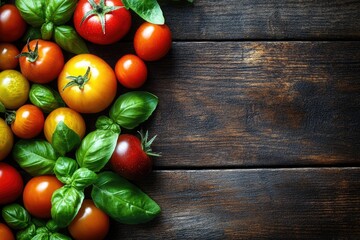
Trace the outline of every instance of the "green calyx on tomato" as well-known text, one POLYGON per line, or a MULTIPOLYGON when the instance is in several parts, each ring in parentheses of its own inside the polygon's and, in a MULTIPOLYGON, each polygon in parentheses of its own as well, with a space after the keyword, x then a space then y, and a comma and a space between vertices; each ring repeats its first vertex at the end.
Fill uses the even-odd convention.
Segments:
POLYGON ((16 56, 17 58, 22 57, 26 57, 29 62, 33 63, 37 60, 39 56, 38 51, 38 40, 36 43, 35 48, 36 49, 32 50, 29 43, 29 39, 28 38, 27 43, 28 52, 23 52, 16 56))
POLYGON ((66 84, 63 88, 62 90, 64 91, 67 88, 73 86, 77 86, 81 89, 83 89, 85 84, 89 81, 90 77, 90 70, 91 70, 90 66, 89 66, 86 71, 84 75, 74 76, 68 76, 65 78, 72 80, 66 84))

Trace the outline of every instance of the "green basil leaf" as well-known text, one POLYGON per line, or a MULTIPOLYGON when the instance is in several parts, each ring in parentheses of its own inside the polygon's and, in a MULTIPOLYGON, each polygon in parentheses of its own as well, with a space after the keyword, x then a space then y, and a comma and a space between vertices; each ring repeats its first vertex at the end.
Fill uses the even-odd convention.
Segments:
POLYGON ((76 152, 76 159, 80 167, 87 168, 92 171, 97 172, 101 170, 107 163, 110 159, 115 149, 117 141, 118 135, 112 131, 108 130, 100 130, 98 129, 86 135, 82 141, 80 146, 76 152))
POLYGON ((70 184, 72 180, 72 176, 78 168, 78 166, 77 162, 73 159, 66 157, 59 157, 56 162, 54 168, 54 172, 56 176, 62 183, 66 184, 70 184))
POLYGON ((38 27, 34 27, 30 26, 25 33, 21 40, 25 42, 29 40, 30 41, 36 39, 40 39, 42 38, 41 29, 38 27))
POLYGON ((44 23, 41 27, 41 38, 45 40, 50 40, 52 37, 54 30, 54 24, 51 22, 48 22, 44 23))
POLYGON ((48 227, 43 226, 44 227, 38 227, 36 231, 37 236, 40 234, 47 234, 48 236, 49 232, 50 231, 46 228, 48 227))
POLYGON ((36 226, 33 224, 30 225, 30 226, 25 229, 21 231, 17 232, 16 237, 17 240, 32 240, 33 238, 36 234, 36 226))
POLYGON ((52 203, 51 214, 53 220, 57 223, 59 227, 64 227, 68 226, 77 214, 80 208, 84 198, 84 193, 68 185, 66 185, 58 189, 53 193, 51 203, 52 203))
POLYGON ((30 215, 21 205, 17 204, 6 205, 2 210, 2 216, 5 221, 12 229, 19 230, 27 228, 30 225, 31 221, 30 223, 31 218, 30 215))
POLYGON ((58 233, 53 233, 52 235, 51 233, 49 240, 72 240, 71 238, 65 235, 58 233))
POLYGON ((118 97, 115 102, 112 106, 109 113, 111 119, 112 119, 118 124, 122 127, 128 129, 132 129, 136 127, 148 119, 156 108, 158 103, 158 98, 153 94, 148 92, 140 91, 133 91, 124 94, 118 97))
POLYGON ((30 240, 49 240, 49 236, 50 237, 48 233, 38 233, 30 240))
POLYGON ((45 12, 46 20, 50 22, 52 22, 56 25, 62 25, 69 21, 71 18, 75 9, 77 2, 78 1, 70 0, 46 0, 46 6, 45 12))
POLYGON ((98 175, 98 180, 94 183, 91 195, 96 206, 101 209, 114 219, 121 223, 130 224, 136 224, 148 222, 159 214, 161 210, 158 204, 136 186, 113 172, 103 172, 98 175))
POLYGON ((97 178, 97 174, 94 172, 86 168, 78 168, 80 169, 76 170, 72 177, 70 185, 75 188, 79 190, 82 190, 89 186, 95 182, 97 178))
POLYGON ((55 150, 59 152, 62 155, 64 155, 76 147, 80 144, 81 140, 80 136, 74 131, 67 126, 63 121, 60 121, 57 125, 55 130, 52 136, 52 144, 55 150))
POLYGON ((40 108, 46 113, 48 113, 59 107, 65 107, 65 104, 61 97, 59 93, 50 87, 46 85, 40 84, 32 84, 31 88, 30 89, 29 96, 30 102, 40 108))
POLYGON ((40 27, 44 22, 45 24, 45 0, 15 0, 15 4, 18 9, 19 10, 22 17, 27 23, 34 27, 40 27))
POLYGON ((59 26, 55 27, 54 37, 55 41, 60 47, 69 52, 76 54, 87 53, 89 52, 85 42, 77 33, 74 28, 73 28, 69 26, 66 26, 62 25, 64 26, 59 26))
POLYGON ((44 140, 20 140, 14 145, 13 150, 13 157, 15 160, 25 171, 34 176, 50 174, 53 174, 53 169, 56 161, 59 156, 51 144, 44 140))
POLYGON ((119 134, 121 133, 121 129, 119 125, 112 120, 111 118, 104 116, 99 116, 95 124, 97 129, 108 130, 110 130, 114 132, 115 133, 119 134))
POLYGON ((162 10, 161 10, 160 6, 156 0, 122 0, 122 1, 124 5, 128 10, 130 8, 142 18, 146 21, 156 24, 163 24, 166 22, 165 21, 162 10))
POLYGON ((2 102, 0 100, 0 113, 4 113, 6 110, 6 109, 2 102))

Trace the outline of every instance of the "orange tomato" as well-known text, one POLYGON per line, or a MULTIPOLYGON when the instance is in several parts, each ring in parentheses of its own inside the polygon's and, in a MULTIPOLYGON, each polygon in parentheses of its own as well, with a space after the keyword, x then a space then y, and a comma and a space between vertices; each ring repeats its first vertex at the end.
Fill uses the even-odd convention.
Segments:
POLYGON ((11 230, 6 224, 2 223, 0 223, 0 232, 1 240, 15 240, 15 238, 11 230))

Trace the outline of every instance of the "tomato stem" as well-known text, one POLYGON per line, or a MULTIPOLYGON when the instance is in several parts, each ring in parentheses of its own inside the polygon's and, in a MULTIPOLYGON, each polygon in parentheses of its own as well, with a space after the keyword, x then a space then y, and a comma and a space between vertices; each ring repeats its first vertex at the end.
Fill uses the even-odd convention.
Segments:
POLYGON ((39 55, 38 54, 38 40, 36 43, 35 48, 33 51, 30 47, 30 46, 29 42, 30 38, 28 38, 27 43, 28 52, 23 52, 16 56, 16 58, 22 57, 26 57, 29 62, 33 63, 37 60, 39 55))
POLYGON ((89 81, 90 77, 91 69, 89 65, 88 67, 85 74, 84 75, 74 76, 67 76, 66 78, 71 80, 66 84, 62 90, 63 91, 67 88, 73 86, 77 86, 81 89, 83 89, 85 84, 89 81))
POLYGON ((16 115, 16 111, 12 111, 8 110, 5 113, 5 122, 9 125, 10 125, 15 121, 16 115))
POLYGON ((149 140, 148 139, 148 131, 145 132, 145 135, 142 130, 137 132, 139 133, 141 140, 141 146, 143 151, 149 156, 156 157, 160 157, 161 155, 160 153, 156 153, 152 151, 151 146, 151 145, 154 141, 156 139, 157 135, 156 135, 149 140))

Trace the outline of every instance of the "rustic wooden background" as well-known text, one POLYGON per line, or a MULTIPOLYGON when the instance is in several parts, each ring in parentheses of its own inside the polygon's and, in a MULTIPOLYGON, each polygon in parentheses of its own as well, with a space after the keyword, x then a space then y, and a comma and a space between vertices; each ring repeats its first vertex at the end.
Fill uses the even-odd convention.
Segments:
MULTIPOLYGON (((162 157, 155 160, 155 170, 147 180, 136 183, 160 204, 163 210, 161 215, 148 224, 131 226, 113 223, 108 239, 320 239, 360 239, 360 1, 340 0, 327 1, 255 0, 196 0, 193 5, 171 3, 165 0, 160 2, 168 24, 172 30, 174 42, 171 52, 161 61, 148 64, 150 73, 148 81, 144 88, 158 95, 160 101, 158 109, 146 126, 154 134, 159 135, 153 149, 162 153, 162 157)), ((110 46, 99 47, 90 45, 90 50, 101 56, 113 65, 121 54, 132 52, 132 31, 125 40, 110 46)), ((134 17, 134 27, 142 22, 134 17)))

